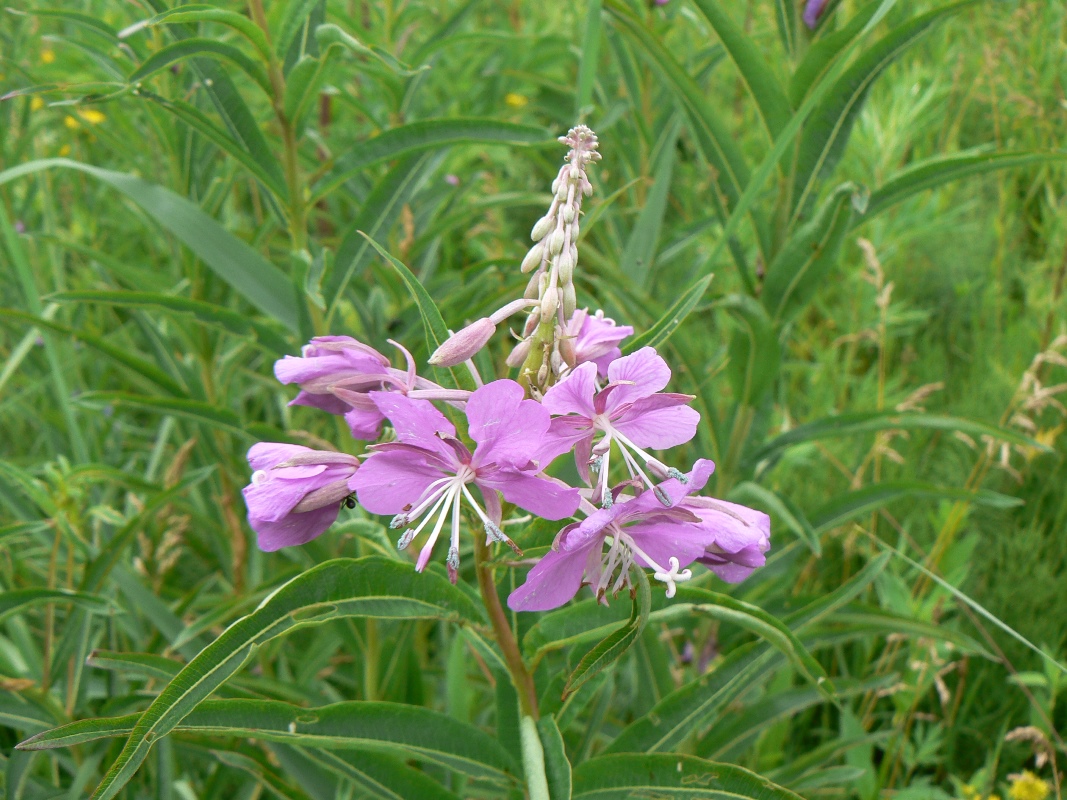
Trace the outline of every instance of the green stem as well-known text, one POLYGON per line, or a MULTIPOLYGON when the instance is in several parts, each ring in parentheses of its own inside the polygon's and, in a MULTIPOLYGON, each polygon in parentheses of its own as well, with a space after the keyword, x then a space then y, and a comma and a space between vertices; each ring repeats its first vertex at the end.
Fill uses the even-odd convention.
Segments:
POLYGON ((524 717, 528 716, 535 720, 539 717, 536 691, 532 675, 526 667, 516 639, 501 604, 491 569, 487 564, 489 548, 483 537, 475 535, 475 556, 477 577, 482 597, 490 618, 496 640, 501 649, 519 698, 521 712, 524 717))

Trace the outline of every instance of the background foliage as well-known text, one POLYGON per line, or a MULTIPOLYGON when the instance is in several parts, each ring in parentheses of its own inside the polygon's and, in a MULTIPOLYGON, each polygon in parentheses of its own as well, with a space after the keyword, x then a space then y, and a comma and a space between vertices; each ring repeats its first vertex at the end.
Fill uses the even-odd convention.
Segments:
MULTIPOLYGON (((397 273, 358 232, 367 232, 417 275, 454 329, 522 290, 516 268, 562 153, 553 139, 581 117, 599 133, 604 156, 582 230, 580 296, 664 347, 706 421, 690 450, 716 460, 715 493, 771 512, 775 542, 769 566, 733 589, 704 576, 670 606, 657 596, 633 629, 625 597, 604 612, 587 601, 548 615, 513 619, 537 676, 551 796, 618 797, 623 787, 675 797, 766 792, 749 773, 722 767, 709 784, 706 759, 744 766, 801 795, 983 797, 1017 790, 1007 779, 1047 749, 1063 764, 1064 674, 1022 639, 1063 660, 1067 614, 1063 384, 1067 232, 1062 161, 1064 6, 1039 0, 991 3, 833 2, 813 40, 787 2, 551 3, 307 2, 182 7, 86 0, 2 17, 0 177, 0 427, 0 753, 6 798, 84 797, 119 758, 127 797, 495 797, 521 794, 515 700, 472 598, 435 572, 418 580, 377 519, 353 512, 311 545, 268 555, 255 550, 238 491, 248 478, 243 454, 254 440, 347 443, 347 431, 298 406, 270 375, 271 362, 318 332, 350 333, 384 350, 386 339, 423 342, 421 315, 397 273), (204 703, 168 738, 142 738, 135 774, 121 740, 179 669, 203 651, 197 665, 243 654, 251 659, 230 681, 197 679, 204 703), (318 567, 258 611, 244 640, 218 634, 289 579, 335 557, 366 559, 318 567), (610 668, 582 673, 583 656, 617 627, 630 647, 610 668), (63 729, 69 749, 13 750, 27 736, 96 716, 110 721, 63 729), (834 701, 804 676, 814 668, 833 679, 834 701), (574 669, 589 680, 562 700, 563 685, 574 669), (731 617, 724 593, 752 605, 731 617), (298 629, 278 639, 272 619, 298 629)), ((535 555, 555 531, 535 523, 515 537, 535 555)), ((517 575, 501 563, 496 577, 507 591, 517 575)))

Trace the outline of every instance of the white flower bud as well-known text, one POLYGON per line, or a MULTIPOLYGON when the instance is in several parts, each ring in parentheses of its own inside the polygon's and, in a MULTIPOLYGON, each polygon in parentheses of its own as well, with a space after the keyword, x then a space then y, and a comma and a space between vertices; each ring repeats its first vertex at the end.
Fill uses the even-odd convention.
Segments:
POLYGON ((564 181, 560 181, 558 187, 555 191, 556 197, 560 202, 566 201, 568 194, 568 184, 564 181))
POLYGON ((537 268, 542 262, 544 251, 544 244, 539 242, 530 249, 521 264, 520 269, 521 273, 527 273, 537 268))
POLYGON ((555 316, 559 303, 559 296, 558 291, 555 285, 551 283, 544 292, 541 303, 540 310, 542 319, 550 319, 555 316))
POLYGON ((573 314, 576 308, 576 295, 575 288, 573 283, 568 283, 563 288, 563 308, 565 317, 570 318, 573 314))
POLYGON ((581 184, 581 189, 584 195, 589 196, 592 194, 592 187, 591 183, 587 180, 583 180, 581 184))
POLYGON ((554 349, 550 358, 550 365, 553 373, 557 375, 560 373, 563 363, 560 353, 558 349, 554 349))
POLYGON ((570 232, 570 240, 572 243, 577 242, 579 235, 580 230, 579 225, 576 221, 570 225, 569 234, 570 232))
POLYGON ((557 193, 560 182, 560 178, 558 177, 553 180, 551 187, 553 194, 557 193))
POLYGON ((554 224, 554 218, 550 215, 546 215, 536 222, 531 232, 531 239, 537 243, 546 236, 554 224))
POLYGON ((570 251, 559 254, 556 263, 560 284, 564 286, 572 282, 575 263, 572 255, 570 251))
POLYGON ((523 295, 525 299, 532 299, 536 300, 540 295, 540 280, 544 272, 539 272, 532 275, 530 279, 523 295))
POLYGON ((565 242, 565 234, 562 228, 557 228, 551 235, 548 240, 548 245, 549 253, 553 256, 557 255, 562 249, 565 242))
POLYGON ((575 216, 575 211, 573 206, 568 205, 563 208, 561 213, 564 221, 566 224, 570 224, 574 222, 575 216))
POLYGON ((548 364, 542 364, 538 371, 537 376, 537 382, 541 387, 547 382, 548 374, 548 364))

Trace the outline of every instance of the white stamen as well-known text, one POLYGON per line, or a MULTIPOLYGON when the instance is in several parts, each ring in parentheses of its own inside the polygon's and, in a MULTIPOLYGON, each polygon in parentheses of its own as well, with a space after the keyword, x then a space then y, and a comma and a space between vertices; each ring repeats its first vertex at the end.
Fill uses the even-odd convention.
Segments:
POLYGON ((688 581, 692 578, 692 574, 691 570, 687 569, 679 571, 679 561, 677 557, 671 556, 669 560, 670 568, 668 571, 655 571, 654 576, 655 580, 666 583, 666 598, 673 598, 676 593, 676 583, 688 581))

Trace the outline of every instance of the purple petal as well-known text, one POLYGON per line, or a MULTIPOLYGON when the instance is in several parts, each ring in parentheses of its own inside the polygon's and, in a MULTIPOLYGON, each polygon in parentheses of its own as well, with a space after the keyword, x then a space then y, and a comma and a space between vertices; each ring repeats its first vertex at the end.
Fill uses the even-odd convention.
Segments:
POLYGON ((704 498, 691 499, 690 496, 703 489, 715 469, 715 463, 707 459, 698 459, 695 463, 693 468, 688 474, 689 481, 683 484, 682 482, 672 478, 660 483, 658 487, 671 501, 672 506, 677 505, 688 497, 693 501, 689 504, 682 504, 683 508, 699 513, 692 505, 704 502, 719 504, 721 501, 704 498))
POLYGON ((311 452, 311 448, 292 444, 265 442, 261 442, 252 446, 248 452, 247 457, 248 462, 253 470, 262 470, 284 462, 296 455, 311 452))
POLYGON ((770 545, 770 518, 762 512, 741 505, 708 498, 692 497, 682 503, 682 507, 692 510, 703 520, 703 525, 712 535, 715 548, 728 553, 736 553, 750 546, 755 546, 766 552, 770 545))
POLYGON ((433 481, 443 477, 440 467, 414 452, 405 450, 392 450, 372 454, 349 481, 349 487, 356 491, 359 504, 369 511, 376 514, 393 515, 401 513, 408 506, 414 505, 433 481))
POLYGON ((333 504, 319 509, 297 514, 289 514, 277 521, 269 521, 249 516, 249 524, 257 534, 257 544, 260 549, 267 552, 275 551, 283 547, 301 545, 321 535, 336 519, 340 508, 339 504, 333 504))
POLYGON ((331 394, 320 394, 301 390, 294 399, 290 401, 288 405, 293 406, 297 405, 317 408, 328 413, 340 415, 346 413, 349 409, 349 405, 339 398, 331 394))
POLYGON ((350 408, 344 414, 344 418, 350 429, 353 438, 363 441, 373 441, 379 438, 384 417, 376 408, 370 410, 358 408, 350 408))
POLYGON ((543 611, 553 609, 563 605, 575 596, 581 587, 588 549, 579 549, 566 552, 550 551, 530 570, 524 583, 510 594, 507 601, 509 608, 515 611, 543 611))
POLYGON ((554 417, 533 458, 543 468, 558 456, 575 448, 576 460, 580 449, 591 450, 593 434, 591 423, 586 418, 573 415, 554 417))
POLYGON ((451 437, 456 437, 456 428, 429 401, 409 398, 405 395, 393 392, 371 392, 370 396, 380 412, 389 420, 396 432, 398 441, 415 445, 441 454, 446 457, 451 457, 452 450, 443 444, 437 434, 441 433, 451 437))
POLYGON ((541 447, 550 424, 550 414, 539 403, 524 398, 524 390, 517 382, 504 379, 486 384, 472 393, 466 404, 465 411, 469 424, 468 433, 477 445, 471 464, 476 470, 479 465, 492 463, 523 467, 541 447))
POLYGON ((597 372, 595 364, 588 363, 580 365, 546 392, 542 402, 543 407, 553 415, 574 414, 591 419, 595 414, 593 403, 593 397, 596 391, 595 381, 597 372))
POLYGON ((805 7, 802 17, 804 23, 810 29, 814 29, 829 0, 808 0, 805 7))
POLYGON ((624 385, 617 388, 613 393, 609 402, 609 411, 649 396, 663 389, 669 382, 671 375, 670 368, 662 357, 651 347, 646 347, 634 353, 617 359, 610 364, 608 371, 608 378, 611 383, 628 382, 633 385, 624 385))
POLYGON ((580 502, 579 490, 570 487, 558 480, 546 477, 536 477, 528 473, 513 469, 505 468, 486 476, 479 475, 476 482, 480 487, 499 490, 506 500, 545 519, 558 520, 574 515, 580 502))
MULTIPOLYGON (((667 567, 672 556, 678 558, 680 566, 684 567, 703 556, 706 548, 712 542, 712 537, 707 530, 698 524, 683 522, 666 521, 641 523, 630 526, 624 530, 633 538, 638 547, 662 567, 667 567)), ((645 566, 653 567, 646 562, 645 566)), ((638 561, 644 562, 639 556, 638 561)))
POLYGON ((598 375, 602 378, 606 378, 611 363, 622 356, 622 352, 620 348, 616 347, 611 349, 606 353, 590 360, 597 365, 598 375))
POLYGON ((687 395, 660 393, 635 402, 621 413, 618 418, 612 420, 612 424, 639 447, 663 450, 683 444, 691 440, 695 435, 700 419, 700 413, 686 405, 691 398, 687 395))
POLYGON ((751 546, 735 553, 727 554, 707 553, 698 560, 726 582, 737 583, 748 577, 754 570, 766 563, 766 558, 763 552, 757 546, 751 546))

